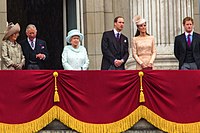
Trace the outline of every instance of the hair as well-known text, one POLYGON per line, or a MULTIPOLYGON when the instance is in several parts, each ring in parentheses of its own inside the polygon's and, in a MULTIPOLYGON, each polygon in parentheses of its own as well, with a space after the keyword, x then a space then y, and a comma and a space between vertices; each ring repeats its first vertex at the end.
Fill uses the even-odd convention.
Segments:
POLYGON ((29 24, 26 28, 26 32, 31 28, 35 29, 37 32, 37 29, 35 25, 31 24, 29 24))
POLYGON ((118 16, 114 18, 114 22, 115 24, 118 20, 118 18, 123 18, 124 20, 124 17, 120 16, 118 16))
MULTIPOLYGON (((139 32, 138 28, 135 34, 135 38, 136 37, 140 35, 140 30, 139 32)), ((150 36, 150 34, 146 32, 146 35, 150 36)), ((137 27, 138 27, 138 26, 137 25, 137 27)))
POLYGON ((189 17, 185 17, 183 20, 183 25, 185 25, 186 21, 191 21, 193 25, 194 21, 193 18, 189 17))

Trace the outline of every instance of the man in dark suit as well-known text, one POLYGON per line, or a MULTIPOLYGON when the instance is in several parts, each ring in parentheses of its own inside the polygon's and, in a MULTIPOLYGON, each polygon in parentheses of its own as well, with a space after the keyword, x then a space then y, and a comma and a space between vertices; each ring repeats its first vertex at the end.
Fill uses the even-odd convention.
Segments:
POLYGON ((119 16, 114 19, 114 28, 113 30, 104 32, 103 35, 101 44, 101 48, 103 56, 102 60, 101 69, 102 70, 125 70, 125 64, 127 60, 129 55, 128 50, 128 38, 120 32, 123 30, 124 26, 124 18, 121 16, 119 16))
POLYGON ((23 69, 45 69, 45 65, 44 64, 48 57, 48 52, 46 44, 46 42, 37 38, 36 37, 37 33, 37 29, 36 29, 35 25, 31 24, 29 24, 26 29, 26 32, 27 38, 20 42, 21 46, 22 46, 22 50, 25 57, 25 68, 23 69))
POLYGON ((191 17, 187 17, 183 19, 183 24, 185 31, 184 33, 175 37, 174 48, 174 53, 176 58, 178 59, 179 63, 179 69, 184 70, 195 70, 200 69, 200 35, 197 33, 193 31, 193 26, 194 22, 192 18, 191 17))

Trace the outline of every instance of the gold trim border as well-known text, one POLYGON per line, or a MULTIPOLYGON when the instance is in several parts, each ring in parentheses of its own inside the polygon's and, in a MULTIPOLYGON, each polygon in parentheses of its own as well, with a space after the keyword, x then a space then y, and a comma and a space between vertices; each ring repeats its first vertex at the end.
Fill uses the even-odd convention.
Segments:
POLYGON ((10 124, 0 123, 0 132, 5 133, 24 133, 37 132, 43 128, 55 119, 57 119, 67 126, 79 132, 84 133, 119 133, 127 130, 137 123, 141 118, 145 119, 153 125, 162 130, 169 133, 199 133, 200 129, 200 122, 188 123, 187 124, 172 122, 164 119, 159 116, 146 107, 142 105, 126 117, 118 121, 112 123, 102 124, 96 124, 83 122, 73 117, 66 112, 64 110, 57 106, 53 106, 52 108, 39 118, 29 122, 20 124, 10 124))

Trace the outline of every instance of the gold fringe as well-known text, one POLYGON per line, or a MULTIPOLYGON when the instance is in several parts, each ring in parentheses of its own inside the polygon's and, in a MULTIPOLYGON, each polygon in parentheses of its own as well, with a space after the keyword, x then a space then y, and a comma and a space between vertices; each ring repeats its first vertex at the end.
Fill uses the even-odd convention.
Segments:
POLYGON ((199 133, 200 131, 200 122, 188 123, 184 123, 186 124, 180 123, 172 122, 162 118, 158 115, 153 112, 146 107, 144 106, 140 106, 139 109, 141 111, 141 115, 143 119, 144 118, 153 125, 157 127, 157 128, 169 133, 199 133))
POLYGON ((58 72, 54 72, 53 75, 55 79, 55 87, 54 98, 54 102, 60 102, 59 94, 58 93, 57 82, 58 72))
POLYGON ((79 132, 84 133, 119 133, 127 130, 131 127, 142 118, 146 119, 148 121, 155 126, 164 131, 170 133, 199 133, 200 129, 200 122, 191 123, 183 124, 179 123, 171 122, 162 118, 150 110, 146 107, 142 105, 136 109, 136 110, 126 117, 118 121, 112 123, 102 124, 97 124, 82 122, 71 116, 66 112, 59 107, 58 106, 54 106, 47 112, 39 118, 35 120, 26 123, 18 124, 10 124, 0 123, 0 132, 3 133, 24 133, 37 132, 47 125, 52 121, 55 119, 57 119, 67 126, 79 132))
POLYGON ((145 102, 145 97, 143 91, 142 80, 142 76, 143 78, 144 74, 141 70, 138 74, 140 78, 140 97, 139 101, 140 103, 145 102))
POLYGON ((200 122, 184 124, 172 122, 166 120, 154 113, 146 107, 142 105, 141 104, 136 110, 126 117, 118 121, 112 123, 102 124, 95 124, 82 122, 72 117, 61 109, 60 110, 60 114, 58 119, 63 123, 69 127, 76 130, 77 131, 83 133, 118 133, 123 132, 127 130, 138 122, 141 118, 145 118, 148 121, 153 125, 166 132, 171 133, 199 133, 200 129, 200 122))
POLYGON ((57 108, 53 107, 52 108, 40 117, 39 118, 32 121, 26 123, 16 124, 10 124, 0 123, 0 133, 30 133, 37 132, 43 128, 47 125, 57 117, 57 108))

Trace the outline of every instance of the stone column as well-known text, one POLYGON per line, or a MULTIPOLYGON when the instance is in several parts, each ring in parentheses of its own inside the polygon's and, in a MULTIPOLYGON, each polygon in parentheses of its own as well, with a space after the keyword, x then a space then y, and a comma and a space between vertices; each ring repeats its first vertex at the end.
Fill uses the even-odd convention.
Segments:
MULTIPOLYGON (((7 8, 6 4, 6 0, 1 0, 0 3, 0 42, 2 42, 2 40, 4 33, 7 20, 7 10, 6 6, 7 8)), ((1 54, 1 47, 2 43, 0 43, 0 56, 1 54)), ((1 57, 0 59, 0 67, 1 65, 1 57)), ((1 66, 0 68, 1 70, 1 66)))
POLYGON ((199 33, 200 33, 200 9, 199 11, 200 7, 200 0, 194 0, 194 6, 193 4, 194 12, 194 19, 195 31, 199 33))
POLYGON ((85 42, 85 46, 87 49, 90 61, 89 69, 100 69, 101 59, 102 55, 101 54, 101 44, 102 30, 103 32, 105 28, 104 13, 104 0, 86 0, 88 1, 83 1, 84 24, 85 42))

